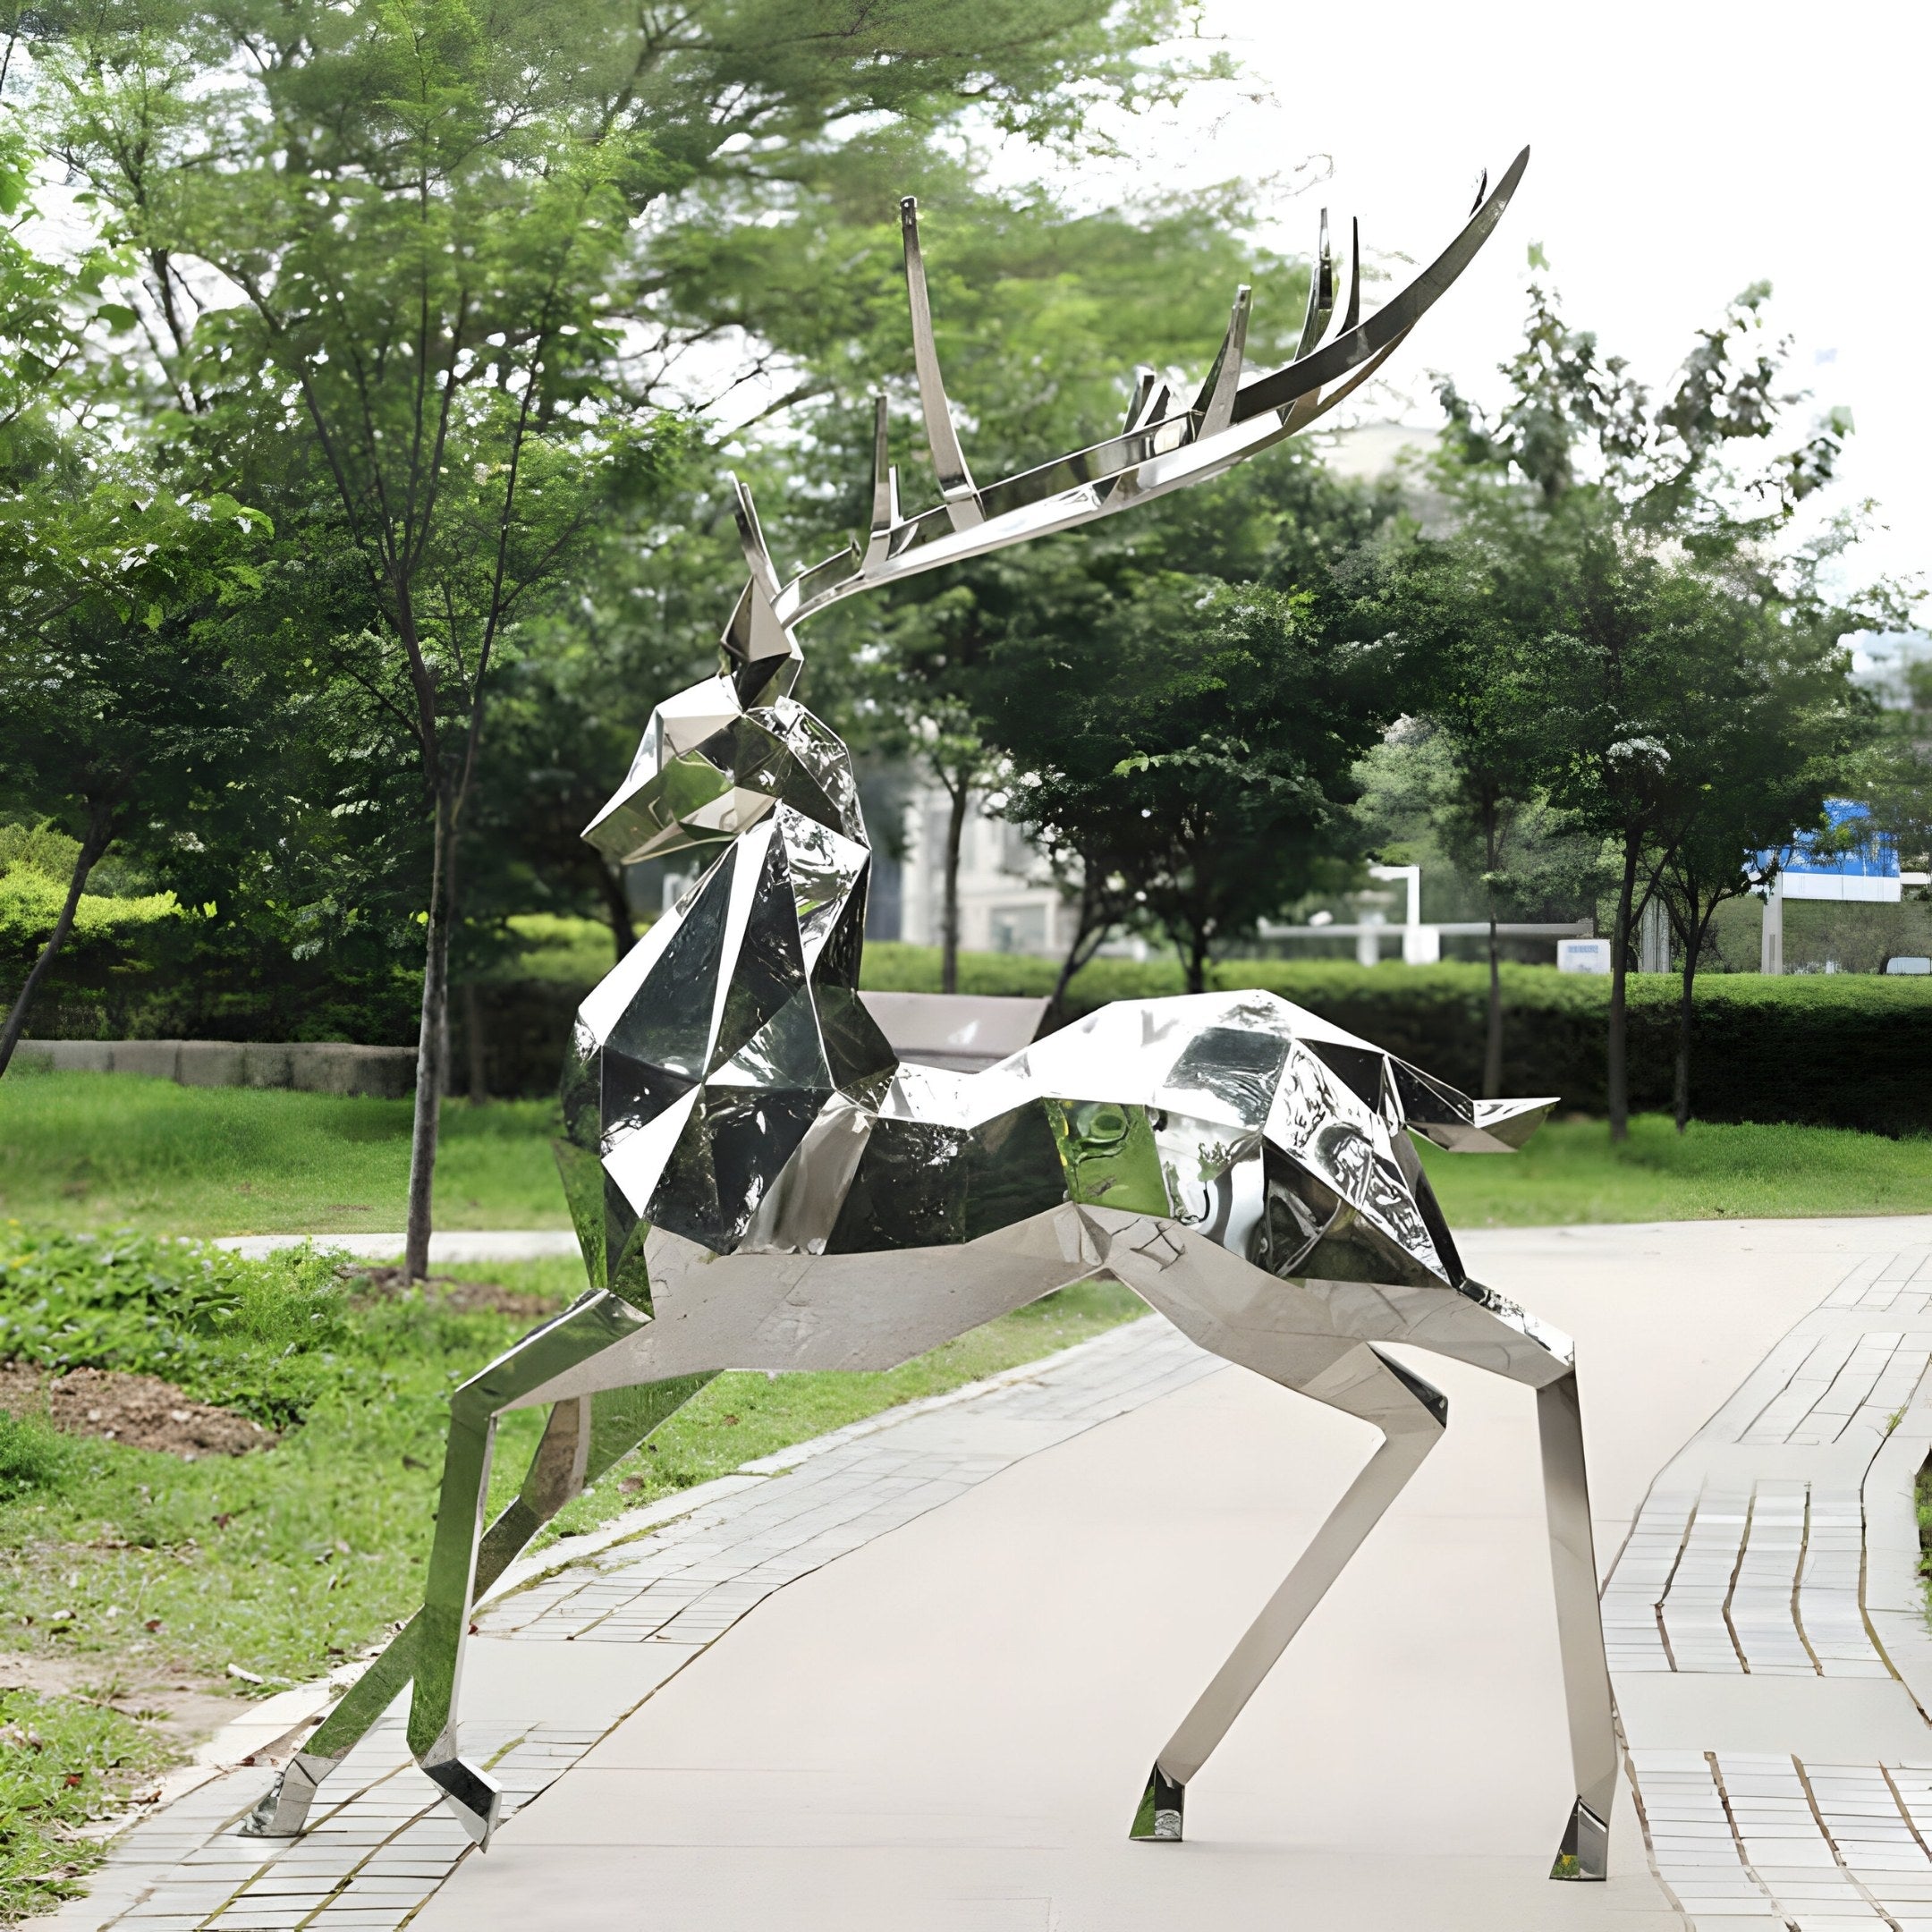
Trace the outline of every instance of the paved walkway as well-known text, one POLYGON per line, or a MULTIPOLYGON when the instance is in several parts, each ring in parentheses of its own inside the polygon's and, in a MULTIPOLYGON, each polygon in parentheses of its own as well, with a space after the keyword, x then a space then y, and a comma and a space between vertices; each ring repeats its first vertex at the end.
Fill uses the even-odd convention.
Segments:
POLYGON ((164 1931, 540 1925, 806 1932, 1276 1925, 1441 1932, 1510 1928, 1932 1928, 1932 1648, 1919 1597, 1912 1478, 1932 1447, 1932 1219, 1518 1231, 1469 1238, 1470 1266, 1579 1337, 1614 1665, 1635 1792, 1619 1802, 1609 1885, 1551 1887, 1543 1877, 1570 1795, 1530 1397, 1435 1357, 1418 1363, 1451 1397, 1451 1430, 1191 1789, 1186 1845, 1130 1846, 1124 1831, 1151 1753, 1360 1463, 1367 1429, 1205 1357, 1152 1319, 984 1387, 771 1458, 684 1500, 687 1513, 494 1598, 465 1675, 465 1745, 510 1789, 512 1812, 487 1858, 471 1853, 402 1750, 399 1711, 326 1787, 316 1830, 287 1847, 233 1835, 266 1775, 251 1767, 211 1780, 130 1834, 66 1926, 164 1931))

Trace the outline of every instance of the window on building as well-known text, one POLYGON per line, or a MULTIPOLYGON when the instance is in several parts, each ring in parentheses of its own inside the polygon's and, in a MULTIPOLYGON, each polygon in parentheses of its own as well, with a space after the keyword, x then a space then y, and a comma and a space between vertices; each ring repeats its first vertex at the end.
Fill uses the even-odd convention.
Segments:
POLYGON ((993 951, 1008 953, 1045 952, 1047 943, 1046 907, 1040 904, 995 906, 989 911, 989 935, 993 951))

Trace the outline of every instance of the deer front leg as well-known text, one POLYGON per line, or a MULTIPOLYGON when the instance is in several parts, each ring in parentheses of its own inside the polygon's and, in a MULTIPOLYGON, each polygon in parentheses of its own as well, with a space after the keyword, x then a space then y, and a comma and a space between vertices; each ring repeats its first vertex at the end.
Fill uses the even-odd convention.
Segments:
POLYGON ((1207 1759, 1370 1530, 1439 1439, 1446 1422, 1447 1402, 1433 1386, 1407 1373, 1368 1343, 1350 1348, 1318 1374, 1305 1380, 1292 1378, 1265 1359, 1276 1350, 1219 1351, 1278 1382, 1377 1425, 1384 1440, 1157 1758, 1136 1812, 1130 1836, 1142 1842, 1178 1841, 1182 1835, 1184 1787, 1207 1759))
POLYGON ((1573 1343, 1568 1338, 1480 1284, 1468 1282, 1461 1292, 1411 1327, 1403 1338, 1535 1387, 1559 1640, 1576 1795, 1550 1876, 1558 1880, 1601 1880, 1606 1877, 1608 1825, 1617 1781, 1617 1743, 1605 1648, 1573 1343))
POLYGON ((1602 1880, 1606 1877, 1608 1825, 1618 1777, 1614 1709, 1601 1623, 1600 1602, 1576 1376, 1573 1371, 1538 1389, 1538 1412, 1559 1632, 1573 1767, 1578 1794, 1550 1876, 1556 1880, 1602 1880))
MULTIPOLYGON (((458 1666, 470 1606, 493 1585, 547 1521, 635 1446, 711 1377, 699 1374, 609 1390, 556 1402, 520 1493, 478 1541, 474 1534, 487 1486, 489 1441, 496 1416, 523 1393, 635 1331, 637 1322, 621 1301, 615 1308, 592 1303, 534 1335, 458 1393, 445 1469, 436 1546, 431 1555, 430 1598, 448 1572, 454 1539, 443 1534, 453 1495, 475 1549, 455 1552, 466 1573, 462 1614, 453 1626, 433 1619, 429 1602, 393 1640, 277 1778, 242 1829, 250 1835, 292 1836, 302 1831, 318 1787, 413 1680, 420 1709, 426 1672, 444 1707, 432 1742, 446 1730, 452 1738, 458 1666), (482 1419, 482 1455, 477 1455, 478 1416, 482 1419)), ((473 1835, 485 1840, 496 1815, 491 1781, 473 1767, 437 1775, 455 1753, 425 1753, 411 1725, 411 1747, 455 1805, 473 1835)))

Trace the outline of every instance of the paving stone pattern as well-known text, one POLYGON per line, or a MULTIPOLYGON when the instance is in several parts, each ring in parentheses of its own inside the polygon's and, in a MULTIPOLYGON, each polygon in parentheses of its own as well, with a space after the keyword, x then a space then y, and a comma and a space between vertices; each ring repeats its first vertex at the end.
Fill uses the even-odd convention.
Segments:
MULTIPOLYGON (((756 1480, 659 1529, 487 1606, 478 1623, 485 1635, 523 1641, 648 1645, 667 1652, 661 1684, 774 1591, 941 1505, 1021 1460, 1224 1368, 1157 1318, 1119 1328, 983 1388, 745 1465, 756 1480)), ((243 1768, 199 1788, 122 1837, 89 1894, 49 1921, 65 1932, 114 1926, 139 1932, 288 1932, 308 1926, 341 1932, 397 1932, 471 1849, 406 1750, 401 1702, 321 1788, 309 1832, 294 1842, 243 1838, 236 1829, 267 1780, 264 1769, 243 1768)), ((493 1725, 487 1710, 462 1723, 462 1749, 505 1786, 504 1817, 532 1801, 636 1707, 634 1696, 589 1724, 493 1725)))
POLYGON ((1861 1487, 1867 1470, 1932 1360, 1932 1257, 1920 1251, 1868 1258, 1779 1344, 1657 1479, 1604 1591, 1605 1624, 1613 1673, 1694 1673, 1884 1677, 1892 1674, 1868 1632, 1860 1601, 1863 1550, 1861 1487))
MULTIPOLYGON (((1912 1399, 1932 1358, 1932 1255, 1920 1250, 1864 1259, 1815 1312, 1798 1324, 1657 1478, 1604 1591, 1606 1625, 1614 1677, 1674 1674, 1729 1679, 1713 1724, 1749 1712, 1755 1681, 1786 1677, 1898 1679, 1866 1619, 1864 1485, 1872 1462, 1912 1399)), ((1696 1932, 1782 1928, 1786 1932, 1932 1932, 1932 1728, 1923 1755, 1879 1762, 1820 1762, 1792 1755, 1651 1749, 1630 1712, 1645 1707, 1634 1688, 1621 1700, 1629 1742, 1628 1761, 1656 1871, 1696 1932)))
POLYGON ((1901 1932, 1932 1932, 1932 1765, 1821 1764, 1775 1755, 1633 1750, 1631 1761, 1657 1873, 1694 1926, 1735 1932, 1775 1927, 1800 1932, 1867 1932, 1886 1925, 1901 1932))

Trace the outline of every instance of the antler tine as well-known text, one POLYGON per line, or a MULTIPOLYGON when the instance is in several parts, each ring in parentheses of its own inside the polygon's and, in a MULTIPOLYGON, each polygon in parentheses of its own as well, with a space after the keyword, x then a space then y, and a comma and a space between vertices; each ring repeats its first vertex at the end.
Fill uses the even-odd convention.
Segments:
POLYGON ((893 532, 901 521, 896 466, 890 463, 888 398, 882 390, 875 394, 873 469, 873 491, 869 540, 861 568, 869 569, 886 561, 893 532))
MULTIPOLYGON (((1385 350, 1360 373, 1324 397, 1318 386, 1294 401, 1283 424, 1287 434, 1296 434, 1332 409, 1362 382, 1391 351, 1385 350)), ((1361 283, 1359 222, 1352 217, 1352 233, 1349 293, 1339 338, 1346 336, 1360 322, 1361 283)), ((1323 267, 1327 266, 1326 246, 1323 267)))
POLYGON ((1334 309, 1334 267, 1329 238, 1328 209, 1321 209, 1318 248, 1316 269, 1311 278, 1309 306, 1301 334, 1295 353, 1295 360, 1309 354, 1322 340, 1334 309))
POLYGON ((917 198, 906 197, 901 202, 904 263, 921 411, 936 477, 954 530, 970 529, 985 521, 983 510, 957 435, 940 371, 932 329, 928 289, 919 237, 917 198))
POLYGON ((1375 315, 1316 352, 1248 385, 1236 400, 1236 423, 1247 421, 1266 411, 1286 409, 1297 398, 1341 377, 1391 346, 1454 282, 1494 230, 1529 164, 1530 148, 1523 148, 1450 246, 1375 315))
POLYGON ((1196 399, 1195 409, 1200 419, 1196 439, 1204 439, 1220 433, 1231 425, 1234 400, 1244 365, 1245 339, 1250 309, 1251 286, 1242 284, 1236 290, 1227 329, 1221 347, 1196 399))

